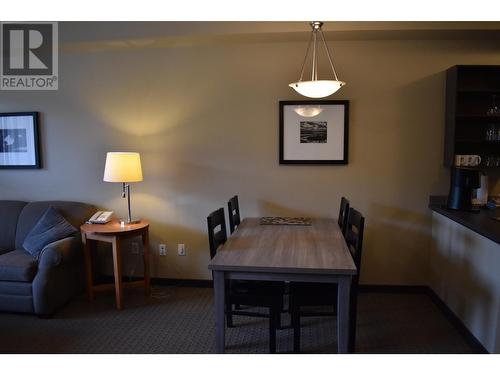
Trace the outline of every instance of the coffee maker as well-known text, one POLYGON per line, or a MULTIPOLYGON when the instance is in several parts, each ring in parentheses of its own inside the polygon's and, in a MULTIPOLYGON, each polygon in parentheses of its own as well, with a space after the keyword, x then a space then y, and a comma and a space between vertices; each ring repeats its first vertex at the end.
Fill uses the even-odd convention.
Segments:
POLYGON ((466 211, 473 211, 472 201, 474 190, 480 187, 479 171, 474 169, 466 168, 458 168, 456 167, 451 169, 451 176, 450 189, 448 197, 448 203, 447 205, 448 209, 466 211))

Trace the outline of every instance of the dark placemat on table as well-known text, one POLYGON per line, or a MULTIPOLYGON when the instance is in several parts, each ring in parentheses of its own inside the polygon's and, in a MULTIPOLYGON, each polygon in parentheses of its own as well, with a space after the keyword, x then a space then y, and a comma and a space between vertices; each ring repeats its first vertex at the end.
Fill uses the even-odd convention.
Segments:
POLYGON ((311 218, 297 217, 262 217, 260 220, 260 225, 311 225, 311 218))

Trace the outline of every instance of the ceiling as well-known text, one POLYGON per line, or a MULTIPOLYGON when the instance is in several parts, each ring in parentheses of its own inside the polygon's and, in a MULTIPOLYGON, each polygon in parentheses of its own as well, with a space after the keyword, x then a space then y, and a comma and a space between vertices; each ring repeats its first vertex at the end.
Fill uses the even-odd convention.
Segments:
MULTIPOLYGON (((129 22, 60 22, 60 39, 65 50, 97 50, 117 48, 153 48, 220 43, 285 42, 308 41, 310 28, 307 22, 301 21, 293 22, 129 22)), ((344 22, 326 22, 323 28, 326 40, 447 40, 451 39, 470 40, 500 40, 500 22, 344 22)))

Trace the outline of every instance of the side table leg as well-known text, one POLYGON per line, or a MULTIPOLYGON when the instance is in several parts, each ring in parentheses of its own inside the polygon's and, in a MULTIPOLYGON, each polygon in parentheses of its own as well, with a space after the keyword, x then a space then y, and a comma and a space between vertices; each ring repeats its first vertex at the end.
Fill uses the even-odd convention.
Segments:
POLYGON ((143 232, 142 237, 143 248, 144 266, 144 275, 145 293, 148 297, 150 294, 150 267, 149 263, 150 259, 149 258, 149 233, 147 229, 143 232))
POLYGON ((84 256, 85 270, 87 297, 89 301, 93 300, 93 286, 92 265, 91 256, 92 244, 91 246, 92 241, 86 238, 86 234, 82 232, 82 239, 84 256))
POLYGON ((117 309, 120 310, 122 309, 122 288, 121 265, 121 255, 120 250, 121 246, 119 237, 115 236, 112 243, 113 255, 114 273, 115 285, 116 301, 117 309))

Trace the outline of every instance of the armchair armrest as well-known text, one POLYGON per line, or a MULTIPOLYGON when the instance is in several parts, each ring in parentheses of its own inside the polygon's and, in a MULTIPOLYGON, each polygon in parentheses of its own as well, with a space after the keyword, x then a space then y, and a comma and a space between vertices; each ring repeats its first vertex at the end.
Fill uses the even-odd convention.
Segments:
POLYGON ((70 263, 80 255, 80 251, 79 250, 81 245, 79 233, 74 235, 51 243, 45 246, 40 253, 39 262, 39 268, 55 267, 66 263, 70 263))

